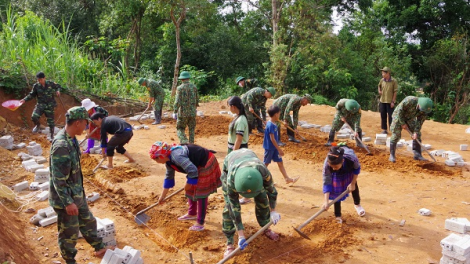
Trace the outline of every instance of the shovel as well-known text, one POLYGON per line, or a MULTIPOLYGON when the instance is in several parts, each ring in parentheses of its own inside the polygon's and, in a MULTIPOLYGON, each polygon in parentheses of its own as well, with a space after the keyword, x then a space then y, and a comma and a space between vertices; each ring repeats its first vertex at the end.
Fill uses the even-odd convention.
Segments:
POLYGON ((305 138, 289 126, 284 124, 285 127, 298 135, 303 141, 307 141, 307 139, 305 138))
POLYGON ((148 109, 150 108, 150 105, 147 106, 147 107, 141 115, 137 120, 141 125, 143 123, 141 122, 140 121, 140 120, 148 109))
MULTIPOLYGON (((263 227, 248 239, 246 242, 248 244, 258 236, 264 232, 266 230, 272 225, 272 221, 271 221, 263 227)), ((228 255, 217 263, 218 264, 222 264, 229 260, 231 258, 240 251, 240 248, 238 247, 228 255)))
MULTIPOLYGON (((293 227, 296 232, 304 238, 311 240, 307 235, 300 231, 300 230, 308 224, 326 210, 322 208, 322 209, 309 218, 306 222, 297 227, 298 228, 293 227)), ((328 207, 329 207, 338 201, 342 198, 347 194, 349 193, 349 190, 347 189, 336 198, 332 201, 328 203, 328 207)))
MULTIPOLYGON (((433 155, 430 154, 430 153, 422 144, 417 138, 416 140, 420 146, 422 150, 423 148, 427 154, 432 158, 434 162, 437 162, 433 155)), ((411 137, 412 135, 413 137, 413 134, 409 129, 408 127, 407 130, 411 137)))
MULTIPOLYGON (((86 138, 87 140, 89 136, 86 136, 84 139, 79 142, 79 146, 81 146, 84 141, 85 143, 86 138)), ((90 135, 94 133, 98 128, 97 126, 90 134, 90 135)))
POLYGON ((104 158, 103 158, 93 170, 93 173, 95 173, 104 161, 105 161, 106 157, 104 158))
MULTIPOLYGON (((369 153, 366 155, 372 155, 368 148, 362 141, 359 137, 356 137, 356 138, 364 149, 369 153)), ((354 131, 349 124, 345 121, 344 123, 346 124, 351 131, 354 131)))
MULTIPOLYGON (((146 215, 145 212, 146 212, 152 208, 159 204, 159 202, 157 202, 142 210, 137 213, 134 220, 139 226, 146 223, 150 220, 150 216, 146 215)), ((163 201, 165 201, 184 190, 184 187, 182 187, 174 192, 170 195, 166 197, 163 201)))

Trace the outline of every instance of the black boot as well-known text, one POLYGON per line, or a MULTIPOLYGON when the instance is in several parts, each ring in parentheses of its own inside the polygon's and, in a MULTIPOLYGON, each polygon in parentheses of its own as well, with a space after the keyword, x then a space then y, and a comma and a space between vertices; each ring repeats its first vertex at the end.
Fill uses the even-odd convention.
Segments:
POLYGON ((334 130, 330 130, 328 140, 326 144, 324 145, 327 146, 331 146, 334 141, 335 133, 335 131, 334 130))
POLYGON ((282 147, 285 146, 285 143, 281 142, 281 129, 279 125, 278 128, 278 136, 279 140, 278 142, 278 146, 282 147))
POLYGON ((52 126, 50 128, 50 136, 51 142, 54 138, 54 132, 55 128, 56 127, 52 126))
POLYGON ((35 121, 33 119, 33 122, 35 126, 32 131, 34 133, 38 133, 40 128, 40 124, 39 120, 35 121))
POLYGON ((257 118, 257 130, 259 133, 263 133, 264 135, 263 121, 257 118))
POLYGON ((394 163, 396 162, 396 158, 395 155, 397 143, 394 143, 390 142, 390 154, 389 161, 393 162, 394 163))
POLYGON ((413 140, 412 147, 415 161, 416 160, 425 161, 429 161, 427 159, 422 156, 422 150, 420 144, 415 140, 413 140))

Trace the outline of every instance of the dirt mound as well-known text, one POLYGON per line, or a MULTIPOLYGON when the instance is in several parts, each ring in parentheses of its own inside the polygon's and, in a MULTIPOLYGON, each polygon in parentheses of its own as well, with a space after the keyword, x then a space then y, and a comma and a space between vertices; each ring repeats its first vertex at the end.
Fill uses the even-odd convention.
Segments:
POLYGON ((228 127, 233 118, 226 116, 219 115, 217 116, 206 116, 202 118, 197 116, 197 123, 195 132, 198 137, 208 137, 218 135, 228 135, 228 127))
POLYGON ((32 246, 28 243, 24 233, 27 229, 24 222, 15 214, 9 211, 2 206, 0 206, 0 223, 0 263, 2 263, 10 261, 19 264, 36 263, 40 263, 40 258, 34 253, 36 252, 32 246))

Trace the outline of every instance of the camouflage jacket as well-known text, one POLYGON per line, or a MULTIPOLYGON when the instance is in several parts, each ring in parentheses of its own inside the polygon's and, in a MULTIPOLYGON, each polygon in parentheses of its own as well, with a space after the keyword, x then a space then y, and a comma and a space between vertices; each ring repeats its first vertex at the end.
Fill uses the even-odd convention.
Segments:
POLYGON ((94 112, 95 113, 101 113, 105 116, 107 117, 109 115, 108 111, 103 108, 104 107, 99 106, 95 106, 94 108, 93 106, 94 112))
POLYGON ((415 131, 410 131, 416 133, 420 132, 422 125, 426 119, 426 113, 419 110, 417 106, 418 106, 418 97, 412 96, 408 96, 402 101, 401 101, 395 109, 392 116, 394 122, 396 122, 396 125, 402 126, 402 125, 406 124, 411 127, 414 124, 415 131))
POLYGON ((79 206, 85 202, 85 195, 83 185, 83 178, 80 161, 81 151, 76 138, 72 138, 66 133, 65 129, 61 129, 55 137, 51 145, 49 162, 50 170, 50 177, 49 204, 53 207, 59 209, 63 209, 68 205, 74 203, 79 206))
POLYGON ((197 87, 193 84, 189 82, 184 82, 179 86, 177 87, 176 96, 174 104, 174 113, 177 113, 179 117, 196 117, 196 109, 198 105, 199 101, 197 87))
POLYGON ((274 185, 272 177, 268 169, 262 161, 258 159, 255 153, 251 150, 245 148, 233 151, 224 159, 223 170, 221 177, 221 181, 225 182, 224 187, 226 186, 227 190, 223 190, 224 194, 226 194, 233 212, 235 219, 233 219, 238 231, 244 229, 241 219, 241 213, 239 200, 240 196, 236 190, 234 181, 236 176, 237 170, 244 167, 252 167, 258 170, 263 178, 263 183, 264 189, 262 193, 266 193, 269 200, 269 205, 271 210, 275 210, 277 197, 277 191, 274 185))
POLYGON ((278 106, 280 109, 280 120, 287 120, 290 116, 289 114, 292 110, 293 114, 293 128, 296 129, 298 122, 299 112, 301 105, 301 99, 303 98, 295 94, 286 94, 282 96, 275 100, 273 104, 278 106))
POLYGON ((44 87, 38 82, 34 84, 32 89, 31 92, 22 100, 28 101, 34 98, 35 97, 37 97, 37 104, 54 108, 57 104, 54 97, 55 92, 59 91, 62 87, 58 84, 55 83, 51 81, 46 80, 45 83, 45 87, 44 87))
POLYGON ((266 103, 267 99, 264 95, 264 94, 266 90, 260 87, 258 87, 250 90, 244 94, 243 94, 241 98, 244 105, 252 108, 256 111, 262 110, 261 111, 261 112, 265 117, 266 113, 266 103))
MULTIPOLYGON (((149 87, 149 96, 155 99, 155 105, 159 107, 164 100, 165 96, 165 92, 162 87, 161 87, 157 81, 149 79, 147 82, 147 87, 149 87)), ((155 109, 158 110, 160 109, 155 109)))
POLYGON ((356 130, 356 132, 358 128, 360 128, 361 111, 359 108, 359 112, 353 113, 347 110, 345 106, 346 101, 350 100, 348 99, 342 99, 340 100, 339 100, 335 107, 337 111, 336 113, 339 117, 343 117, 348 120, 354 120, 354 123, 350 124, 351 128, 356 130))

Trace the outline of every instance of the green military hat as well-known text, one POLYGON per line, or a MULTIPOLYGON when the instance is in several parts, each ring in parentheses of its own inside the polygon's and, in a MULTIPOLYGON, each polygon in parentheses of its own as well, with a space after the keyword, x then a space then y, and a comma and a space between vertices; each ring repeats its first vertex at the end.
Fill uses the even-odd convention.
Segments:
POLYGON ((430 113, 432 110, 433 105, 433 101, 429 98, 425 97, 419 97, 418 99, 418 103, 420 110, 421 111, 426 113, 430 113))
POLYGON ((79 106, 76 106, 71 108, 67 111, 66 116, 67 121, 70 120, 78 120, 85 119, 89 121, 91 121, 91 119, 89 117, 87 110, 83 107, 79 106))
POLYGON ((345 104, 346 109, 351 112, 356 113, 360 108, 360 106, 357 101, 352 99, 348 99, 345 104))
POLYGON ((306 94, 302 97, 306 99, 307 99, 308 103, 311 103, 312 102, 312 98, 311 95, 307 94, 306 94))
POLYGON ((272 97, 274 97, 276 93, 276 91, 274 87, 269 87, 266 89, 270 94, 271 92, 272 97))
POLYGON ((261 175, 259 171, 252 167, 244 167, 239 169, 238 169, 236 173, 234 182, 236 191, 244 197, 248 198, 252 198, 256 196, 260 193, 263 188, 263 180, 261 175))
POLYGON ((191 77, 190 73, 187 71, 182 71, 180 74, 179 78, 178 78, 179 80, 190 79, 191 77))
POLYGON ((138 81, 139 85, 141 85, 145 82, 146 84, 147 80, 144 78, 140 78, 138 81))
POLYGON ((381 71, 387 72, 391 72, 391 69, 388 67, 383 67, 385 68, 381 69, 381 71))
POLYGON ((241 76, 239 76, 238 78, 237 76, 236 83, 237 84, 241 81, 245 79, 245 77, 241 76))

